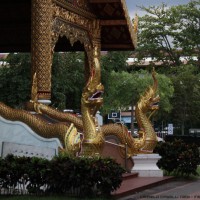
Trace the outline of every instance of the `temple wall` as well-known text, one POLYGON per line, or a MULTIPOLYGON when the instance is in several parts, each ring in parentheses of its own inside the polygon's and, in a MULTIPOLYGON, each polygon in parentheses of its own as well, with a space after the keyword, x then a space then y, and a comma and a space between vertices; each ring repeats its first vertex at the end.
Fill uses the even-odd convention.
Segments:
POLYGON ((62 146, 60 142, 57 138, 53 138, 49 139, 43 138, 38 135, 24 123, 17 121, 10 121, 5 119, 0 116, 0 128, 1 126, 0 135, 0 155, 4 157, 7 152, 7 154, 11 153, 15 155, 28 156, 34 156, 48 158, 58 154, 58 148, 62 146))

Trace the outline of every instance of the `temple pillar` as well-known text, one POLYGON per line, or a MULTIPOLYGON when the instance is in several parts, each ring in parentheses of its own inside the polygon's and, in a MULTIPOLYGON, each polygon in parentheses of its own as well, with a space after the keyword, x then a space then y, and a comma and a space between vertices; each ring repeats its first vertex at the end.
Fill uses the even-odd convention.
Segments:
POLYGON ((51 95, 51 77, 52 55, 51 41, 52 19, 52 10, 51 6, 52 4, 51 0, 32 0, 32 24, 31 41, 32 73, 32 78, 35 73, 36 73, 37 79, 37 97, 39 102, 46 103, 50 103, 51 95))

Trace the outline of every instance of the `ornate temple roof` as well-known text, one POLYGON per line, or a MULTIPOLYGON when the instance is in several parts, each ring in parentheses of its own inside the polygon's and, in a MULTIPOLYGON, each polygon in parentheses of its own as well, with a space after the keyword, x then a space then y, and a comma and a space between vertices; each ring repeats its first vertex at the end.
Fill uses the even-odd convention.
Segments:
MULTIPOLYGON (((134 33, 132 24, 126 7, 125 0, 52 0, 61 6, 72 11, 80 14, 86 17, 94 18, 99 19, 102 27, 101 36, 101 46, 102 50, 135 50, 135 43, 136 39, 134 33)), ((31 48, 31 0, 1 0, 0 5, 0 52, 29 52, 31 48)), ((56 51, 65 51, 72 50, 76 51, 79 50, 83 50, 83 45, 77 44, 72 48, 68 48, 69 42, 64 45, 60 45, 63 41, 58 41, 58 45, 56 47, 56 51), (65 46, 64 50, 63 46, 65 46)))
POLYGON ((102 43, 102 48, 106 50, 114 49, 115 50, 130 49, 128 50, 133 49, 136 44, 136 39, 133 30, 133 26, 128 13, 125 0, 89 0, 89 1, 94 12, 101 21, 102 29, 101 35, 102 43))

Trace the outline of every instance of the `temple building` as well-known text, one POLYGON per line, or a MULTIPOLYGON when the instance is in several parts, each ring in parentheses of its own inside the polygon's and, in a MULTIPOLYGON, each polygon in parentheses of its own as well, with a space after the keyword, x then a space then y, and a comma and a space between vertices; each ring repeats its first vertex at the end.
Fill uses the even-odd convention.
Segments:
MULTIPOLYGON (((133 24, 129 17, 126 5, 125 0, 46 0, 20 0, 16 1, 10 0, 2 0, 0 8, 0 53, 19 52, 31 52, 32 60, 31 69, 32 67, 32 77, 36 72, 37 76, 38 100, 50 101, 51 97, 51 70, 53 51, 85 51, 88 62, 93 59, 95 48, 97 51, 99 60, 99 51, 120 50, 134 50, 136 45, 136 40, 137 36, 134 32, 133 24)), ((85 67, 86 73, 86 80, 89 76, 88 63, 85 67)))

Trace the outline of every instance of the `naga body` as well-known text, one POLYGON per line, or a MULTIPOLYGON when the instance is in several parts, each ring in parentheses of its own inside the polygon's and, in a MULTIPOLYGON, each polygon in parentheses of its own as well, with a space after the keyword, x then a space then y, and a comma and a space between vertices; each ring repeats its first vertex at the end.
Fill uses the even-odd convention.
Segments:
POLYGON ((138 134, 144 134, 146 137, 144 146, 140 149, 140 153, 152 153, 156 145, 157 141, 157 136, 150 120, 150 118, 155 112, 159 108, 158 104, 160 99, 158 94, 156 96, 158 84, 156 77, 156 73, 154 69, 153 70, 152 74, 153 80, 154 82, 152 86, 147 89, 143 95, 142 94, 137 104, 136 105, 135 113, 138 126, 139 130, 138 134))
POLYGON ((1 102, 0 103, 0 116, 1 116, 6 119, 12 121, 18 121, 22 122, 30 127, 35 133, 44 138, 58 138, 61 143, 63 147, 62 151, 63 150, 75 155, 77 151, 78 152, 80 151, 81 143, 81 134, 77 132, 75 128, 71 125, 69 126, 64 123, 59 122, 57 123, 49 123, 41 114, 37 114, 37 113, 33 114, 25 110, 19 109, 14 109, 8 106, 1 102))

